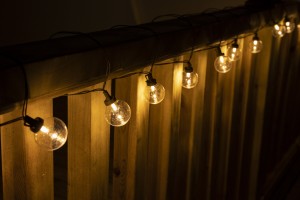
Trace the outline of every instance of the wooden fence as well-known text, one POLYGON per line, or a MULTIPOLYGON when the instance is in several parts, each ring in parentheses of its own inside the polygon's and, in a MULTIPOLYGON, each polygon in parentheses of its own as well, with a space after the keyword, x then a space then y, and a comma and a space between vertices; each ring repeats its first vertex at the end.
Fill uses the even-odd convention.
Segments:
MULTIPOLYGON (((41 151, 34 141, 33 134, 20 121, 1 128, 2 195, 4 200, 19 199, 41 200, 64 199, 74 200, 93 199, 134 199, 138 200, 189 199, 258 199, 268 195, 273 183, 277 181, 280 171, 277 167, 289 162, 296 154, 297 140, 299 135, 298 118, 300 97, 299 42, 298 30, 280 39, 272 38, 271 28, 265 28, 258 33, 264 44, 263 52, 251 55, 247 46, 253 37, 238 40, 242 53, 242 59, 235 63, 231 71, 225 74, 217 73, 213 65, 216 54, 215 50, 195 51, 191 62, 199 77, 198 85, 194 89, 188 90, 181 87, 182 64, 170 64, 163 66, 154 66, 153 75, 166 89, 165 101, 157 105, 150 105, 142 99, 146 80, 142 74, 108 82, 108 89, 112 88, 117 98, 127 101, 133 111, 129 123, 122 127, 112 129, 104 119, 105 106, 103 93, 97 92, 82 95, 30 101, 28 111, 32 117, 40 116, 45 117, 55 115, 67 122, 69 132, 68 143, 61 149, 54 152, 41 151)), ((0 116, 2 122, 19 116, 20 108, 0 116)), ((101 88, 101 83, 85 89, 101 88)))

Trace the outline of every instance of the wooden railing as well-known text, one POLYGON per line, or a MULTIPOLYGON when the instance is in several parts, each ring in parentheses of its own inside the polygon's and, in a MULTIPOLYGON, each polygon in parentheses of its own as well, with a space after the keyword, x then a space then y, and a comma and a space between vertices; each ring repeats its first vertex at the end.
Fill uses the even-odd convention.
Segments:
MULTIPOLYGON (((183 65, 179 63, 153 67, 153 76, 167 89, 164 101, 157 105, 150 105, 142 98, 146 80, 142 74, 107 82, 107 90, 112 89, 118 99, 126 100, 131 107, 132 115, 129 123, 122 127, 117 128, 109 127, 104 118, 105 107, 103 94, 99 92, 67 97, 34 99, 29 102, 28 112, 32 117, 39 116, 45 117, 54 115, 63 119, 68 125, 69 135, 67 144, 61 149, 54 152, 48 152, 39 148, 35 142, 32 133, 19 122, 1 127, 1 158, 3 199, 28 199, 32 200, 49 199, 174 199, 258 199, 264 197, 272 199, 271 191, 274 185, 289 167, 298 153, 299 145, 296 141, 300 132, 298 121, 300 95, 299 64, 300 42, 299 29, 279 39, 272 38, 271 27, 260 30, 259 35, 264 44, 263 52, 251 55, 247 46, 252 39, 252 35, 238 41, 242 52, 242 59, 234 64, 232 70, 225 74, 217 73, 213 65, 216 54, 215 50, 194 52, 191 62, 199 77, 198 85, 194 89, 188 90, 181 87, 181 76, 183 65)), ((22 111, 18 108, 0 116, 0 121, 3 122, 19 116, 22 111)), ((102 82, 85 88, 89 90, 102 87, 102 82)), ((186 54, 165 61, 180 60, 190 55, 186 54)), ((68 90, 68 93, 78 92, 79 88, 75 90, 68 90)))

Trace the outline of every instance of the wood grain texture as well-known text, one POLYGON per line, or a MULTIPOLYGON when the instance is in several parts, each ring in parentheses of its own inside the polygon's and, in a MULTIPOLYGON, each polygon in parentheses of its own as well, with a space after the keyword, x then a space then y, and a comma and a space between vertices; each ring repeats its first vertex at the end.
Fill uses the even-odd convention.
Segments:
MULTIPOLYGON (((173 75, 174 65, 167 65, 162 67, 155 67, 153 72, 153 76, 157 79, 158 83, 161 83, 165 88, 165 96, 164 100, 160 103, 155 105, 150 105, 149 116, 149 124, 148 147, 148 154, 147 169, 148 183, 147 194, 146 192, 147 199, 165 199, 167 194, 168 175, 169 165, 169 153, 174 153, 170 151, 170 143, 171 127, 179 127, 177 124, 179 118, 177 112, 175 115, 174 111, 178 110, 173 106, 179 106, 180 104, 175 102, 180 101, 180 97, 178 93, 173 89, 181 86, 178 82, 174 81, 174 74, 178 74, 176 71, 173 75), (175 85, 173 87, 173 81, 175 85), (173 96, 176 94, 178 96, 173 96)), ((178 131, 173 130, 173 134, 178 131)), ((176 70, 180 70, 177 67, 176 70)))
MULTIPOLYGON (((1 135, 2 149, 2 162, 4 199, 47 199, 52 200, 54 199, 53 176, 53 156, 52 152, 41 149, 35 142, 33 133, 26 127, 24 127, 22 122, 18 122, 2 127, 1 135)), ((34 118, 38 116, 43 118, 52 117, 52 100, 41 100, 41 101, 28 104, 28 114, 34 118)), ((2 120, 6 121, 20 115, 20 109, 3 116, 2 120)))
MULTIPOLYGON (((272 39, 270 27, 259 31, 259 37, 263 40, 264 48, 260 54, 251 54, 248 49, 248 43, 252 40, 252 36, 238 40, 243 55, 240 61, 234 63, 233 68, 227 74, 219 74, 215 69, 213 64, 216 57, 215 49, 204 51, 194 52, 191 62, 199 77, 198 85, 190 90, 181 88, 183 63, 170 64, 173 60, 183 60, 188 54, 163 61, 169 64, 153 66, 153 77, 166 88, 165 98, 160 104, 150 105, 144 100, 145 78, 143 74, 114 80, 112 84, 112 91, 118 99, 126 101, 131 106, 131 119, 124 127, 109 127, 104 118, 105 107, 103 94, 98 92, 68 97, 69 138, 68 147, 68 199, 127 199, 163 200, 168 199, 206 199, 231 200, 269 198, 279 195, 283 196, 288 189, 288 184, 281 184, 285 187, 280 189, 280 181, 287 174, 286 170, 294 166, 292 161, 298 145, 295 141, 300 132, 298 116, 300 111, 300 68, 300 33, 296 32, 289 36, 279 39, 272 39), (288 152, 290 145, 294 145, 293 153, 288 152)), ((32 135, 23 126, 21 121, 1 128, 1 146, 4 199, 53 199, 53 181, 52 154, 45 153, 36 148, 32 135)), ((52 102, 44 100, 30 103, 29 113, 35 116, 52 116, 52 102)), ((17 110, 1 116, 0 120, 4 121, 18 116, 21 112, 17 110)), ((99 88, 102 84, 98 84, 85 89, 99 88)), ((226 53, 226 45, 222 50, 226 53)), ((143 71, 149 71, 148 66, 143 71)), ((110 83, 107 88, 110 92, 110 83)))
MULTIPOLYGON (((205 46, 210 43, 217 42, 222 38, 230 38, 242 33, 254 31, 261 27, 283 19, 285 12, 285 8, 289 10, 288 15, 296 18, 298 11, 298 5, 294 2, 284 2, 277 6, 269 7, 257 7, 253 10, 242 6, 214 12, 218 18, 200 14, 184 17, 194 25, 192 26, 183 25, 182 20, 174 19, 144 24, 147 28, 120 27, 117 29, 110 29, 88 34, 98 41, 93 40, 85 34, 80 34, 69 37, 65 37, 6 47, 2 47, 0 50, 4 55, 8 54, 16 57, 24 64, 29 76, 30 96, 31 99, 50 97, 61 95, 69 91, 93 85, 100 81, 104 81, 106 72, 105 67, 98 66, 106 66, 106 61, 105 57, 113 58, 111 64, 111 75, 114 76, 124 75, 130 71, 140 69, 144 66, 150 64, 153 58, 153 51, 158 48, 161 50, 155 52, 158 60, 162 60, 176 56, 180 53, 184 53, 188 49, 194 46, 205 46), (89 70, 86 70, 86 66, 89 66, 89 70), (160 38, 158 41, 156 35, 160 38), (105 53, 102 52, 104 47, 105 53)), ((18 86, 24 82, 15 76, 15 72, 19 70, 15 62, 5 56, 0 56, 0 113, 4 113, 13 108, 24 99, 23 88, 18 86), (10 90, 6 90, 6 85, 17 86, 10 90)))
MULTIPOLYGON (((104 116, 105 111, 104 96, 100 91, 83 95, 73 96, 69 96, 69 103, 68 107, 69 113, 69 128, 68 151, 68 199, 108 199, 108 175, 109 153, 109 126, 106 122, 104 116)), ((101 87, 100 85, 94 85, 96 86, 86 89, 93 89, 101 87)))
POLYGON ((139 118, 139 109, 142 112, 144 106, 141 104, 139 94, 138 92, 140 85, 145 83, 140 81, 139 77, 140 76, 136 75, 129 78, 120 79, 116 80, 116 87, 115 94, 116 98, 122 100, 126 102, 130 105, 131 111, 131 117, 129 122, 125 125, 121 127, 114 127, 114 144, 113 167, 113 199, 134 199, 135 195, 136 183, 136 175, 137 146, 138 136, 144 134, 138 132, 144 130, 142 126, 143 122, 139 118))

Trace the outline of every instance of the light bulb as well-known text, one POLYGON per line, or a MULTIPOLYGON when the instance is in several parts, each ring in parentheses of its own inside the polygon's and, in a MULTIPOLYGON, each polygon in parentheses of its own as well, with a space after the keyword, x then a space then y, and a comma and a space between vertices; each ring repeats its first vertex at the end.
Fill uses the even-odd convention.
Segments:
POLYGON ((218 57, 215 59, 214 64, 216 70, 220 73, 225 73, 229 71, 232 67, 232 65, 228 57, 224 56, 224 53, 222 53, 220 48, 217 49, 218 53, 218 57))
POLYGON ((252 53, 258 53, 262 50, 263 46, 262 42, 258 37, 256 33, 255 36, 254 35, 253 39, 249 44, 249 49, 250 49, 252 53))
POLYGON ((293 30, 295 29, 295 23, 291 21, 288 19, 286 19, 285 22, 286 33, 290 33, 294 31, 293 30))
POLYGON ((103 92, 106 97, 105 104, 106 105, 105 116, 106 121, 111 125, 117 127, 125 125, 130 119, 131 115, 131 111, 130 107, 126 102, 121 100, 117 100, 113 97, 109 95, 107 91, 105 91, 103 92))
POLYGON ((38 117, 34 119, 28 116, 24 116, 25 125, 30 127, 31 131, 35 133, 34 137, 37 144, 41 147, 49 151, 52 151, 58 149, 64 145, 67 140, 68 132, 67 128, 64 122, 58 118, 54 117, 51 117, 43 119, 38 117))
POLYGON ((231 62, 232 61, 236 61, 240 59, 241 52, 237 43, 237 42, 236 38, 233 44, 232 44, 230 48, 228 48, 227 53, 227 55, 231 62))
POLYGON ((278 38, 283 37, 286 32, 286 27, 278 24, 275 24, 273 27, 272 33, 274 37, 278 38))
POLYGON ((155 79, 153 78, 151 73, 147 75, 146 74, 147 82, 146 80, 147 86, 144 91, 144 96, 147 101, 151 104, 157 104, 164 100, 165 94, 165 90, 163 86, 161 84, 157 83, 155 79))
POLYGON ((183 73, 182 71, 182 87, 189 89, 193 88, 197 85, 198 81, 198 74, 195 72, 193 72, 193 69, 190 63, 189 64, 186 68, 185 66, 183 73))

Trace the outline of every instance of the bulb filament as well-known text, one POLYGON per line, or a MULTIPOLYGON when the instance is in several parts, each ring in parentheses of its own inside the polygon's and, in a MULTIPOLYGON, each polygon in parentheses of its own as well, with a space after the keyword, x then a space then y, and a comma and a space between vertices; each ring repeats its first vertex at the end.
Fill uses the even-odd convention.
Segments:
POLYGON ((49 133, 49 129, 44 126, 42 126, 40 130, 41 131, 44 133, 48 134, 49 133))
POLYGON ((112 103, 111 106, 114 111, 117 111, 118 109, 118 107, 114 104, 116 103, 112 103))

